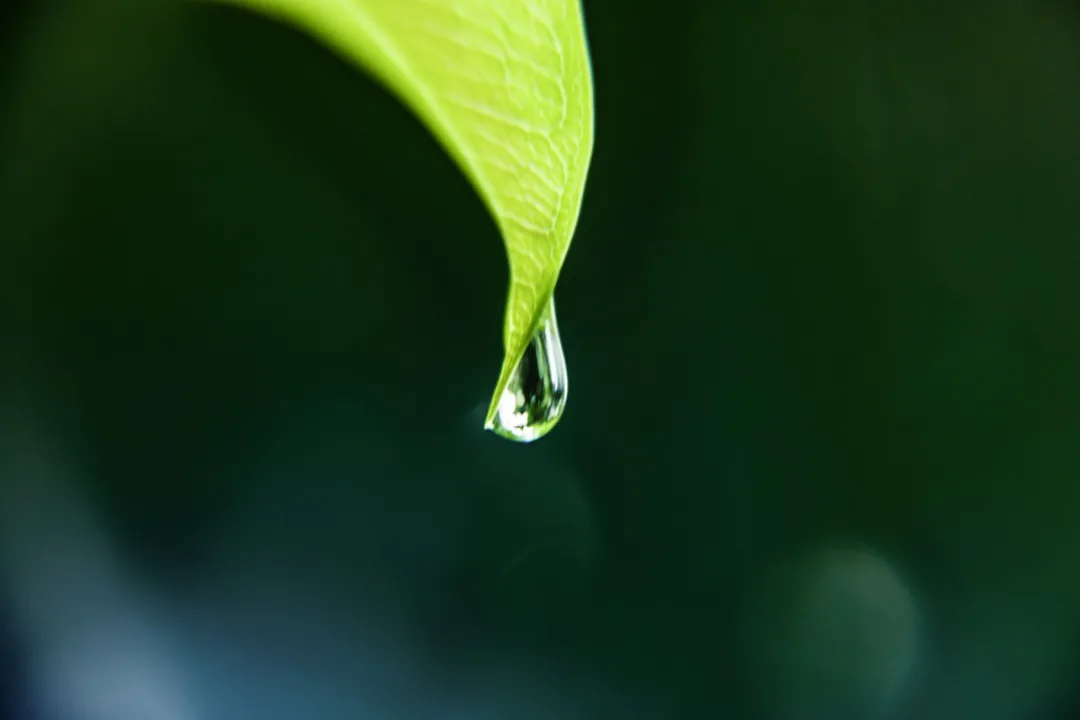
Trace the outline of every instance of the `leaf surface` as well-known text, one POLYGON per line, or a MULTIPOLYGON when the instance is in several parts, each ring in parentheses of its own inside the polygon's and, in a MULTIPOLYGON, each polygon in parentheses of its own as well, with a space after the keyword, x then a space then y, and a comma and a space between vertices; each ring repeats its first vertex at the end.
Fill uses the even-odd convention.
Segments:
POLYGON ((488 208, 504 240, 511 274, 504 323, 504 359, 487 418, 489 427, 504 389, 544 318, 578 218, 593 142, 593 92, 590 66, 579 0, 224 0, 271 15, 302 28, 355 62, 393 92, 421 119, 463 170, 488 208))

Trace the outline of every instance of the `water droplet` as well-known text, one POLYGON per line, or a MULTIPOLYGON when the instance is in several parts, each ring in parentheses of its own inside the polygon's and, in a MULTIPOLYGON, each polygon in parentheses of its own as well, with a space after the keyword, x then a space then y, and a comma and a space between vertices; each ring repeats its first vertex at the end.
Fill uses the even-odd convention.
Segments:
POLYGON ((567 397, 567 371, 556 320, 554 302, 552 298, 540 326, 514 371, 499 401, 496 413, 486 428, 507 439, 519 442, 531 442, 547 434, 557 423, 563 412, 567 397))

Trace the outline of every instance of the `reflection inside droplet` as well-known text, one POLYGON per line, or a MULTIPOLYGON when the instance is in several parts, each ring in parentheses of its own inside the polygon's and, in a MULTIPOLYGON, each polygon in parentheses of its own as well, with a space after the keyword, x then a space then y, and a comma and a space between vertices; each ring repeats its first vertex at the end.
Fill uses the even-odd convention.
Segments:
POLYGON ((552 298, 540 326, 514 371, 498 403, 497 411, 486 427, 502 437, 519 442, 531 442, 547 434, 555 425, 563 413, 567 396, 567 372, 555 314, 554 299, 552 298))

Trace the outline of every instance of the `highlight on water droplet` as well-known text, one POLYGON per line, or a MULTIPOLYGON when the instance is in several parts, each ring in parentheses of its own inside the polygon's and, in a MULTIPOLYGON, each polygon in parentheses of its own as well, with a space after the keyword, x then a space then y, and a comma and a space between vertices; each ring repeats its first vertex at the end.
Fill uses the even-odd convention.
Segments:
POLYGON ((568 384, 566 365, 556 319, 554 301, 552 297, 540 326, 514 370, 498 403, 497 410, 485 427, 506 439, 521 442, 531 442, 544 436, 556 425, 562 414, 566 404, 568 384))

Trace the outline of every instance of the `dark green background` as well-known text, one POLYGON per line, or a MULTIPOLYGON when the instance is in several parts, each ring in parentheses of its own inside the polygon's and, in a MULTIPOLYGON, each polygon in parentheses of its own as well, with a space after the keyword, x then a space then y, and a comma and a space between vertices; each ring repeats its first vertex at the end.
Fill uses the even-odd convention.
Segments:
MULTIPOLYGON (((429 669, 409 687, 457 680, 524 656, 557 704, 588 696, 588 718, 860 718, 858 668, 870 667, 897 594, 864 598, 858 560, 839 601, 811 611, 785 569, 853 553, 897 574, 915 609, 913 671, 883 712, 915 719, 1070 718, 1080 613, 1080 11, 1064 2, 741 1, 701 3, 586 0, 596 91, 596 149, 581 219, 557 295, 572 388, 566 416, 549 438, 517 447, 479 431, 499 362, 506 269, 500 239, 472 189, 422 127, 382 89, 300 33, 236 10, 195 4, 101 0, 16 7, 5 31, 0 122, 0 400, 6 431, 0 458, 0 504, 29 482, 18 470, 30 436, 65 467, 131 573, 177 617, 214 617, 219 644, 246 643, 214 605, 228 595, 241 609, 296 588, 344 607, 331 629, 364 621, 406 629, 429 669)), ((315 652, 301 640, 308 604, 281 600, 299 629, 276 646, 287 676, 315 652)), ((359 718, 353 705, 297 709, 298 720, 359 718)), ((535 701, 516 697, 500 717, 530 717, 535 701)), ((240 700, 207 717, 236 718, 240 700)), ((314 689, 353 683, 346 671, 314 689)))

